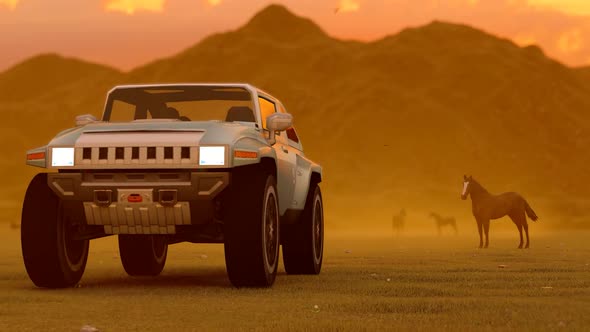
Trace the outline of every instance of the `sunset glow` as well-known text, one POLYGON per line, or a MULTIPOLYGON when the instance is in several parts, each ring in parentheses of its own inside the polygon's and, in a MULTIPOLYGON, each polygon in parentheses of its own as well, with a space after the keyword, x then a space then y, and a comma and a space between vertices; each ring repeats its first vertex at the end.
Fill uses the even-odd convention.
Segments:
POLYGON ((584 45, 584 43, 581 30, 577 29, 572 30, 565 33, 559 38, 558 43, 558 48, 563 52, 567 54, 575 52, 580 50, 584 45))
POLYGON ((360 6, 359 2, 355 0, 340 0, 339 6, 338 7, 338 11, 343 13, 348 12, 354 12, 359 10, 360 6))
POLYGON ((311 19, 333 38, 370 42, 395 34, 406 28, 423 26, 435 20, 468 25, 499 37, 509 39, 521 46, 536 44, 550 57, 570 66, 590 65, 590 1, 584 0, 351 0, 322 0, 312 1, 290 0, 97 0, 78 1, 71 0, 0 0, 0 21, 3 28, 9 27, 11 33, 0 34, 0 71, 36 54, 53 52, 128 70, 162 57, 171 56, 197 43, 208 35, 237 29, 247 23, 252 16, 272 3, 283 5, 296 15, 311 19))
POLYGON ((106 10, 113 11, 117 11, 125 13, 129 15, 133 15, 137 11, 162 12, 165 0, 109 0, 106 6, 106 10))
POLYGON ((20 0, 0 0, 0 7, 5 6, 10 9, 12 10, 15 9, 20 0))
POLYGON ((220 4, 221 4, 222 1, 220 0, 207 0, 207 3, 212 6, 216 6, 220 4))
POLYGON ((584 15, 590 15, 590 1, 584 0, 527 0, 530 5, 545 9, 551 10, 555 10, 571 15, 581 16, 584 15))
POLYGON ((513 38, 513 39, 518 45, 525 46, 536 44, 538 44, 537 37, 536 39, 533 35, 529 35, 523 34, 525 35, 518 35, 513 38))

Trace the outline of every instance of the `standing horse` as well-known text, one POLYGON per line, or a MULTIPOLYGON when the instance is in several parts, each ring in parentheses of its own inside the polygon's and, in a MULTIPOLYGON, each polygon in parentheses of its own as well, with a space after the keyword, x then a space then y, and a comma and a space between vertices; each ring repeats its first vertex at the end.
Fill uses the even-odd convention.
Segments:
POLYGON ((456 235, 458 232, 456 224, 456 221, 454 217, 443 217, 436 213, 432 212, 431 212, 429 216, 434 219, 437 226, 439 237, 441 234, 442 227, 443 227, 447 225, 451 226, 454 230, 456 235))
POLYGON ((404 229, 405 223, 406 212, 403 208, 398 215, 394 215, 392 218, 392 232, 397 235, 399 235, 402 230, 404 229))
POLYGON ((497 195, 490 194, 483 186, 470 176, 464 176, 464 182, 463 191, 461 197, 464 201, 470 194, 472 202, 472 211, 477 223, 480 240, 479 248, 484 247, 482 236, 482 227, 485 234, 485 248, 487 248, 489 243, 488 236, 490 220, 499 218, 508 215, 516 225, 520 234, 520 239, 519 250, 523 245, 523 237, 522 230, 525 230, 527 242, 525 248, 529 248, 529 240, 528 225, 526 217, 527 215, 531 220, 536 221, 538 217, 525 199, 520 194, 513 192, 508 192, 497 195))

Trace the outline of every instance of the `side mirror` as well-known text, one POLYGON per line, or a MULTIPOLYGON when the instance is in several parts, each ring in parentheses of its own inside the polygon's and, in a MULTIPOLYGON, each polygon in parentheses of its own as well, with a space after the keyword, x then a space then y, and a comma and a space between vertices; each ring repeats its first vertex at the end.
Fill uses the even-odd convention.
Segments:
POLYGON ((98 121, 97 120, 95 116, 90 114, 84 114, 86 115, 82 115, 76 116, 76 126, 81 126, 94 122, 98 121))
POLYGON ((293 118, 291 114, 285 113, 273 113, 266 118, 266 127, 270 132, 269 143, 273 146, 276 142, 275 136, 277 131, 283 131, 291 127, 293 122, 293 118))
POLYGON ((283 131, 291 127, 293 122, 293 118, 291 114, 285 113, 274 113, 268 116, 266 120, 266 125, 269 131, 273 132, 278 131, 283 131))

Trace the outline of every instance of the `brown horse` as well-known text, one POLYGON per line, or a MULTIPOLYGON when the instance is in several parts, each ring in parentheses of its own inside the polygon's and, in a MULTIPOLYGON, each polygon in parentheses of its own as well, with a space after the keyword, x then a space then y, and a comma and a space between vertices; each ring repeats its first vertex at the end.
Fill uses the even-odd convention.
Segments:
POLYGON ((518 248, 523 248, 523 237, 522 230, 525 230, 527 242, 525 248, 529 248, 529 240, 528 225, 526 217, 527 215, 531 220, 536 221, 538 217, 524 198, 516 192, 509 192, 496 195, 491 194, 471 176, 464 176, 464 182, 463 191, 461 197, 464 201, 470 194, 472 202, 472 211, 477 223, 480 240, 479 248, 484 247, 482 236, 482 227, 485 234, 485 248, 487 248, 489 243, 488 236, 490 220, 500 218, 508 215, 516 225, 520 234, 520 243, 518 248))
POLYGON ((392 230, 393 234, 398 235, 400 235, 401 231, 404 229, 405 225, 405 221, 406 213, 405 209, 402 209, 399 213, 398 215, 394 215, 392 218, 392 230))
POLYGON ((459 233, 458 232, 456 224, 456 221, 454 217, 443 217, 436 213, 432 212, 428 215, 434 219, 437 226, 439 237, 442 233, 442 227, 443 227, 447 225, 451 226, 454 230, 455 234, 459 233))

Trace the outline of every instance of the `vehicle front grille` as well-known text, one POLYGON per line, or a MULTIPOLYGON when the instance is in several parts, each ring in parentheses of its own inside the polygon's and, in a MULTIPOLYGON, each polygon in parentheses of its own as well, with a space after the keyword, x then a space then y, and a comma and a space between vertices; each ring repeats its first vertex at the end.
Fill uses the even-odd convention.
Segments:
POLYGON ((112 146, 110 147, 76 147, 75 152, 75 165, 80 166, 136 166, 163 167, 194 166, 198 164, 198 147, 191 146, 112 146))

